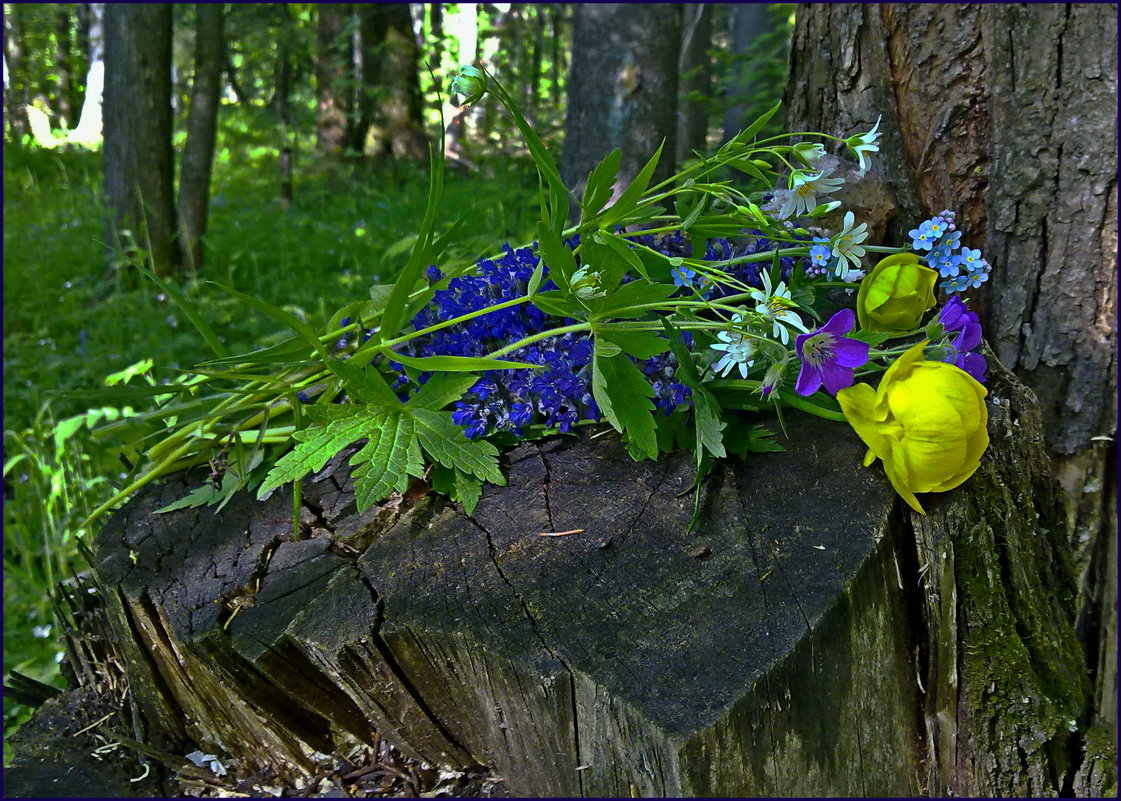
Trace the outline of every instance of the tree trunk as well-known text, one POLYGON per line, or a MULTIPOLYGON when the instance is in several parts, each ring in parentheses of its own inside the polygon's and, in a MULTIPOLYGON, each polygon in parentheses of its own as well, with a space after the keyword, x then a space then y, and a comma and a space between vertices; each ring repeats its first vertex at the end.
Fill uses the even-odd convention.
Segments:
POLYGON ((197 3, 196 8, 197 20, 195 50, 195 67, 187 126, 187 137, 180 165, 178 212, 180 229, 179 244, 184 267, 191 272, 201 271, 203 264, 202 236, 206 233, 211 174, 224 59, 224 21, 222 4, 197 3))
POLYGON ((61 127, 69 130, 75 125, 74 106, 72 102, 72 59, 71 8, 59 7, 55 13, 55 71, 58 83, 57 88, 56 111, 61 127))
POLYGON ((363 4, 359 6, 363 61, 360 91, 362 102, 358 142, 354 143, 365 155, 377 158, 426 158, 427 144, 423 124, 423 104, 417 71, 418 51, 408 4, 393 3, 389 4, 363 4))
POLYGON ((693 150, 702 151, 706 149, 708 130, 708 105, 712 92, 712 69, 708 52, 712 37, 712 23, 715 6, 710 3, 686 3, 684 14, 683 35, 678 72, 681 80, 680 97, 678 105, 676 138, 677 142, 676 160, 679 164, 692 157, 693 150))
POLYGON ((654 179, 655 183, 673 173, 678 85, 678 59, 681 43, 681 6, 672 4, 578 4, 575 8, 571 70, 569 78, 562 174, 565 183, 579 192, 591 169, 615 148, 620 148, 623 154, 615 193, 625 188, 664 139, 665 145, 654 179))
POLYGON ((88 61, 83 102, 77 126, 69 137, 70 141, 90 146, 96 145, 102 138, 102 107, 105 77, 104 54, 104 25, 105 3, 89 3, 88 8, 88 28, 86 36, 88 61))
POLYGON ((1049 470, 1035 398, 993 359, 989 388, 989 451, 969 483, 927 502, 928 518, 913 514, 894 495, 881 470, 856 466, 865 448, 847 427, 792 413, 798 433, 786 452, 721 463, 706 486, 701 524, 690 534, 692 465, 684 453, 635 464, 614 437, 554 438, 509 452, 509 486, 489 488, 470 517, 416 483, 405 498, 357 513, 345 458, 336 458, 303 487, 298 540, 291 540, 293 497, 287 487, 262 503, 240 493, 223 509, 152 514, 206 478, 181 475, 145 490, 111 518, 95 541, 93 557, 147 744, 164 752, 217 754, 232 775, 315 773, 307 753, 382 733, 402 750, 438 766, 491 765, 518 796, 765 796, 1054 795, 1071 791, 1071 728, 1089 694, 1072 615, 1073 571, 1062 532, 1063 507, 1049 470), (537 533, 581 529, 562 538, 537 533))
POLYGON ((749 120, 745 96, 757 90, 748 62, 761 40, 773 27, 766 3, 738 3, 733 5, 729 17, 731 40, 731 51, 735 59, 725 86, 726 93, 734 102, 726 110, 723 125, 723 141, 729 141, 753 120, 749 120))
POLYGON ((294 196, 293 177, 293 159, 292 136, 289 105, 292 79, 292 60, 291 51, 294 26, 290 13, 285 5, 278 8, 281 18, 281 23, 277 49, 275 106, 280 140, 278 158, 281 206, 286 210, 290 208, 294 196))
POLYGON ((169 276, 179 268, 174 207, 171 90, 171 43, 172 17, 170 4, 109 4, 105 10, 104 172, 105 193, 110 214, 108 238, 112 254, 118 248, 128 253, 133 247, 145 252, 156 273, 169 276), (132 233, 130 237, 121 236, 124 229, 132 233))
POLYGON ((6 80, 4 88, 5 111, 8 122, 7 131, 10 138, 18 142, 30 129, 26 110, 30 100, 24 66, 25 48, 23 40, 21 20, 22 12, 21 5, 14 4, 4 4, 4 55, 6 70, 6 80))
POLYGON ((317 118, 317 145, 320 152, 333 157, 341 156, 345 150, 350 107, 349 98, 350 92, 348 72, 351 38, 345 35, 346 20, 350 16, 348 4, 318 3, 317 8, 316 90, 318 107, 317 118))
POLYGON ((1079 714, 1078 729, 1088 748, 1080 775, 1098 770, 1093 744, 1116 740, 1116 581, 1112 569, 1101 570, 1099 560, 1116 551, 1116 495, 1108 489, 1115 469, 1116 403, 1117 188, 1116 183, 1117 18, 1115 8, 1090 4, 998 5, 814 5, 799 7, 787 94, 787 124, 794 130, 817 129, 840 136, 867 131, 881 114, 882 151, 872 156, 872 171, 882 176, 894 194, 895 215, 889 227, 890 240, 899 243, 920 220, 949 206, 957 211, 966 243, 983 249, 994 270, 977 306, 998 357, 1017 372, 1040 398, 1046 437, 1059 478, 1066 489, 1067 531, 1080 573, 1079 621, 1100 705, 1079 714))

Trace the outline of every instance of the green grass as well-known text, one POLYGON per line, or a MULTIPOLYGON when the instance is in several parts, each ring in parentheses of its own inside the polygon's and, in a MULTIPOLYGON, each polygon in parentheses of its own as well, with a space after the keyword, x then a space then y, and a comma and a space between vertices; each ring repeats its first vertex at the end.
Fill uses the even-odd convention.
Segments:
MULTIPOLYGON (((54 440, 52 423, 87 411, 88 404, 54 392, 101 387, 104 377, 148 357, 159 380, 211 356, 201 338, 168 297, 132 271, 107 267, 99 153, 4 147, 4 426, 5 430, 4 595, 4 666, 61 686, 56 661, 62 647, 48 601, 53 583, 81 563, 76 559, 75 528, 93 506, 109 498, 122 466, 81 427, 54 440)), ((279 201, 277 160, 265 127, 244 118, 223 128, 216 160, 203 273, 178 284, 232 353, 260 346, 289 334, 206 282, 212 279, 259 297, 320 327, 339 307, 365 296, 371 283, 390 280, 402 266, 424 209, 428 169, 418 164, 329 166, 298 153, 294 204, 285 211, 279 201)), ((440 219, 445 228, 466 211, 471 217, 455 255, 485 255, 502 241, 528 242, 536 216, 536 181, 529 161, 505 158, 486 165, 477 173, 449 175, 440 219)), ((6 729, 25 718, 29 710, 5 702, 6 729)))

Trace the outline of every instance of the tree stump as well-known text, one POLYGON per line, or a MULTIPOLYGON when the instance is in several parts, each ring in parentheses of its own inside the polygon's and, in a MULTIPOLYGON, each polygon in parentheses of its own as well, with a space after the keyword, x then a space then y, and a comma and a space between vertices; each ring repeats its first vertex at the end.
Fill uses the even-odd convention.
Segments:
POLYGON ((1082 758, 1081 730, 1090 707, 1085 664, 1074 633, 1073 572, 1032 395, 995 363, 989 393, 991 447, 975 477, 954 492, 925 499, 930 517, 913 516, 894 495, 880 468, 861 468, 864 447, 846 425, 795 416, 787 452, 722 463, 705 484, 701 522, 691 534, 693 466, 684 454, 634 464, 613 435, 527 442, 508 453, 508 487, 488 487, 473 515, 420 488, 412 496, 358 513, 342 457, 303 484, 299 541, 293 541, 291 491, 260 501, 238 495, 218 514, 209 509, 152 514, 196 485, 200 476, 177 476, 144 491, 110 519, 93 548, 150 743, 166 750, 200 747, 237 767, 310 771, 309 754, 379 731, 404 752, 449 768, 485 764, 504 776, 511 794, 536 796, 1051 795, 1070 791, 1082 758))

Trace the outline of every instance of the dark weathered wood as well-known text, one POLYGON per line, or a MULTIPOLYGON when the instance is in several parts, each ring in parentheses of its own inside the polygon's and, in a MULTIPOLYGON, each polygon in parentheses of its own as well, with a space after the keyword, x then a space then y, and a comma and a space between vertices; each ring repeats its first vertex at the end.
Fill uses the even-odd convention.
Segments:
POLYGON ((882 147, 871 163, 893 193, 895 211, 887 230, 889 241, 900 241, 918 221, 949 206, 958 212, 964 241, 981 249, 994 266, 990 281, 972 295, 997 354, 1037 394, 1053 468, 1064 489, 1066 538, 1073 548, 1078 582, 1078 629, 1091 670, 1097 712, 1079 721, 1079 738, 1101 741, 1091 730, 1108 731, 1116 749, 1116 589, 1114 563, 1106 555, 1116 552, 1116 495, 1110 492, 1116 472, 1117 127, 1117 16, 1115 4, 809 4, 798 8, 787 91, 787 124, 794 130, 820 130, 841 136, 864 130, 881 114, 882 147))
POLYGON ((1071 720, 1085 707, 1086 669, 1074 635, 1072 566, 1062 533, 1062 507, 1048 472, 1034 399, 995 365, 989 430, 995 446, 963 489, 927 500, 929 518, 904 514, 879 468, 859 467, 864 448, 847 426, 800 417, 787 421, 800 432, 787 451, 722 466, 708 484, 700 527, 690 534, 692 466, 684 455, 634 464, 614 438, 558 439, 520 446, 509 454, 509 487, 490 487, 470 518, 432 494, 357 514, 342 459, 304 486, 301 541, 291 541, 291 495, 280 491, 261 504, 238 496, 217 517, 210 509, 152 515, 192 486, 183 476, 143 492, 111 520, 96 541, 97 573, 109 587, 138 701, 160 747, 190 742, 257 770, 307 770, 306 751, 381 731, 407 753, 453 768, 485 763, 505 777, 512 793, 528 795, 913 795, 976 791, 1053 794, 1073 788, 1071 720))
POLYGON ((574 5, 572 60, 568 82, 564 151, 560 170, 566 186, 581 189, 593 167, 616 147, 621 149, 622 157, 616 189, 621 193, 665 138, 665 147, 653 181, 658 182, 673 173, 678 85, 677 68, 681 42, 682 9, 680 4, 602 4, 584 3, 574 5))

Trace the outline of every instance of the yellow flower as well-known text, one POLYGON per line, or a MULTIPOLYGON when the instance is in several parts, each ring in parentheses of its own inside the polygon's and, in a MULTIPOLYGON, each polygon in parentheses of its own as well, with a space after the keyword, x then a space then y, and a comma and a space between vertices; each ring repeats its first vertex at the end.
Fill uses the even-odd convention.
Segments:
POLYGON ((937 271, 920 265, 916 255, 911 253, 899 253, 881 260, 867 277, 862 280, 859 288, 856 307, 861 331, 903 331, 917 328, 924 313, 935 304, 934 288, 938 275, 937 271))
POLYGON ((926 514, 915 497, 915 492, 941 492, 957 487, 975 472, 989 443, 987 427, 986 389, 966 372, 950 363, 924 360, 923 353, 927 340, 907 350, 885 373, 877 390, 863 383, 840 390, 836 396, 846 418, 869 448, 863 464, 868 467, 877 457, 883 461, 886 473, 896 491, 919 513, 926 514))

